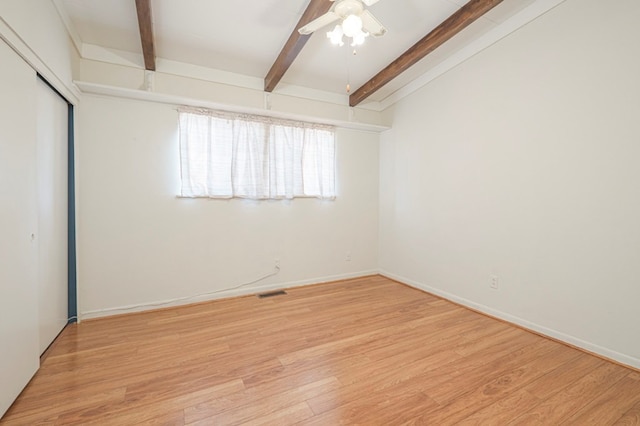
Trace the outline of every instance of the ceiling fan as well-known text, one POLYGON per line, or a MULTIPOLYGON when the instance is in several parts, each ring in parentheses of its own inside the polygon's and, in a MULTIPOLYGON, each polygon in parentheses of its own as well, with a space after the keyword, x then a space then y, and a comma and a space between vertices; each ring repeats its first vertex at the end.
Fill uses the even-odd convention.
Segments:
POLYGON ((352 38, 351 46, 357 46, 363 44, 366 37, 370 35, 377 37, 383 36, 387 31, 385 27, 367 10, 366 11, 365 6, 371 6, 380 0, 329 0, 335 3, 328 12, 300 28, 298 32, 303 35, 307 35, 335 22, 341 21, 331 31, 327 32, 327 36, 333 44, 341 46, 344 44, 343 39, 343 35, 352 38))

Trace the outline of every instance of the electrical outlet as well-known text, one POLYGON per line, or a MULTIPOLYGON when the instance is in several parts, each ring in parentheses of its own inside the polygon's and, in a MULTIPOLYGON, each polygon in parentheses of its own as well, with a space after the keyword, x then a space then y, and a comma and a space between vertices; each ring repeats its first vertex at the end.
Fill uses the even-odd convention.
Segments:
POLYGON ((351 261, 351 252, 349 251, 346 252, 345 261, 351 261))
POLYGON ((489 285, 491 289, 497 290, 498 288, 498 279, 497 275, 491 275, 490 277, 490 281, 489 285))

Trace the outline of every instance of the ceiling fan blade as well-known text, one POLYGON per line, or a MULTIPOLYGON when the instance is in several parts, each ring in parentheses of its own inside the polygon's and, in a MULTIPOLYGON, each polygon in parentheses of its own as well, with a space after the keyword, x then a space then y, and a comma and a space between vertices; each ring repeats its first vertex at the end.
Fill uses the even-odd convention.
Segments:
POLYGON ((330 11, 325 14, 321 16, 310 22, 298 29, 298 32, 303 35, 307 35, 313 33, 321 28, 339 20, 340 18, 337 14, 332 11, 330 11))
POLYGON ((363 29, 371 35, 377 37, 383 36, 388 30, 366 9, 360 16, 362 20, 363 24, 363 29))
POLYGON ((378 2, 380 0, 361 0, 366 6, 370 6, 378 2))

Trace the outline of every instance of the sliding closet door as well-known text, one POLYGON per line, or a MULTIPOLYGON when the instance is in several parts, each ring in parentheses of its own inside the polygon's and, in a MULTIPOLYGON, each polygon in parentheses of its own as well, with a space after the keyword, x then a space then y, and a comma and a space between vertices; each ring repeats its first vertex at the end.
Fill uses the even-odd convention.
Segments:
POLYGON ((38 79, 37 90, 37 156, 38 232, 38 281, 40 338, 39 353, 43 353, 67 323, 68 307, 67 237, 67 202, 68 198, 67 183, 67 148, 68 144, 67 131, 67 102, 45 83, 38 79))
POLYGON ((5 412, 39 367, 38 347, 39 337, 37 302, 37 230, 36 161, 36 73, 0 39, 0 344, 0 416, 5 412))

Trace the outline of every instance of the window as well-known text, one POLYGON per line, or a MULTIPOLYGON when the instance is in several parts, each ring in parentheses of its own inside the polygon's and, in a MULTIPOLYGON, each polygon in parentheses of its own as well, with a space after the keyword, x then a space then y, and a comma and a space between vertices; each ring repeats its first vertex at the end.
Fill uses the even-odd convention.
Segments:
POLYGON ((283 120, 268 117, 213 111, 182 108, 180 112, 180 136, 182 196, 191 197, 270 199, 290 199, 296 197, 314 197, 325 199, 335 199, 335 130, 330 126, 283 120))

